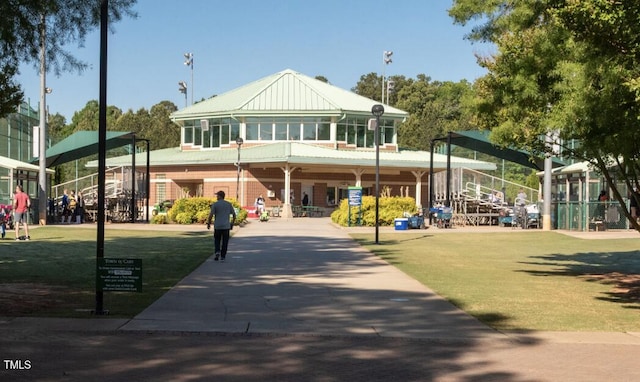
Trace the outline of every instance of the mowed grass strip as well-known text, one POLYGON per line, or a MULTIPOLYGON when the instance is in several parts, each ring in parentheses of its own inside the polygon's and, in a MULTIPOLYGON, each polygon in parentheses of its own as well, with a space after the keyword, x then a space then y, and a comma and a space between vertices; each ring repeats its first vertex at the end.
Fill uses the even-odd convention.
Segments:
MULTIPOLYGON (((95 306, 95 284, 96 276, 97 232, 95 228, 85 228, 57 226, 45 226, 30 231, 33 240, 16 242, 12 239, 0 241, 0 316, 87 317, 95 306)), ((213 240, 206 230, 202 232, 173 232, 145 230, 107 229, 105 233, 104 258, 129 258, 142 259, 142 292, 104 292, 104 309, 108 310, 111 317, 132 317, 143 310, 206 260, 212 253, 213 240)))
POLYGON ((640 331, 640 239, 587 240, 574 238, 554 232, 454 233, 421 233, 398 233, 381 235, 377 246, 372 235, 354 234, 354 238, 371 251, 422 283, 478 319, 499 330, 592 331, 640 331))

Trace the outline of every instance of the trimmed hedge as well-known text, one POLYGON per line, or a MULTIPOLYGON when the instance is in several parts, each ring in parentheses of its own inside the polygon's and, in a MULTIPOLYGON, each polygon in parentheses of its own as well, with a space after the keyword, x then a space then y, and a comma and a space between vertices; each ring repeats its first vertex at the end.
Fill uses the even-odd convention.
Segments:
MULTIPOLYGON (((401 218, 406 212, 412 215, 417 212, 415 199, 410 197, 379 197, 379 226, 393 226, 395 218, 401 218)), ((342 226, 348 226, 349 218, 349 208, 351 208, 351 225, 356 226, 360 207, 349 207, 348 203, 348 199, 343 199, 340 204, 339 208, 330 215, 333 222, 342 226)), ((375 196, 363 196, 361 209, 362 213, 362 220, 361 224, 364 226, 375 226, 375 196)))
MULTIPOLYGON (((201 224, 205 223, 210 211, 210 207, 217 199, 213 198, 197 197, 177 199, 167 214, 168 219, 178 224, 191 224, 196 223, 201 224)), ((237 215, 236 224, 246 222, 248 212, 240 207, 239 203, 234 199, 228 199, 229 202, 239 211, 237 215)))

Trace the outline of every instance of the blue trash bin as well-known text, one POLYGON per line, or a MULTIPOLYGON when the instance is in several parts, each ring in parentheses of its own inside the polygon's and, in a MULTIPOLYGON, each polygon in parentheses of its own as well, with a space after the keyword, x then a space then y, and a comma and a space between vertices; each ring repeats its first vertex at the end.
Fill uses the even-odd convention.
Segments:
POLYGON ((395 230, 408 230, 408 218, 397 218, 394 220, 395 230))

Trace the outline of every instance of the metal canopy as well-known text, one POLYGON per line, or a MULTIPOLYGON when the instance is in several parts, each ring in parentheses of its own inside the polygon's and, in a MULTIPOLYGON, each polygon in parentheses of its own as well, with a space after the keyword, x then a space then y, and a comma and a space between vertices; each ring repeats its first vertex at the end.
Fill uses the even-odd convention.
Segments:
MULTIPOLYGON (((86 157, 98 153, 98 146, 99 140, 97 131, 79 131, 66 138, 46 151, 46 167, 51 167, 86 157)), ((107 150, 131 144, 135 133, 129 132, 107 132, 107 137, 106 144, 107 150)), ((35 158, 30 163, 37 163, 39 159, 35 158)))
MULTIPOLYGON (((457 131, 455 132, 449 132, 451 144, 480 152, 502 159, 535 169, 540 171, 544 169, 544 158, 535 158, 527 151, 509 148, 503 148, 496 145, 489 141, 489 131, 457 131)), ((553 167, 560 167, 566 164, 556 158, 553 158, 553 167)), ((448 137, 434 139, 437 140, 446 141, 448 137)))

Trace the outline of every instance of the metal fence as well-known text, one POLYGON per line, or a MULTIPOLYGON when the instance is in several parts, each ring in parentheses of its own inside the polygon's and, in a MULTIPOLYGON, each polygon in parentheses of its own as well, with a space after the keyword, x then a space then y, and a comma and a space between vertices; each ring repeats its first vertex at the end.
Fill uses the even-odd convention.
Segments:
POLYGON ((554 228, 559 229, 577 231, 584 231, 602 229, 628 229, 628 221, 625 216, 622 208, 620 204, 616 202, 590 202, 568 201, 566 202, 558 202, 552 203, 552 223, 554 228))

